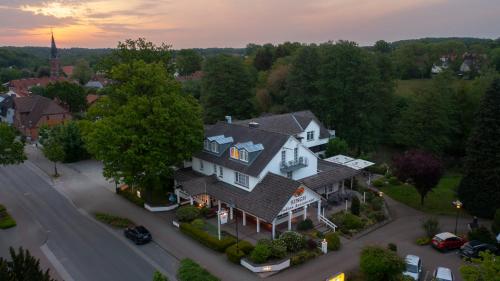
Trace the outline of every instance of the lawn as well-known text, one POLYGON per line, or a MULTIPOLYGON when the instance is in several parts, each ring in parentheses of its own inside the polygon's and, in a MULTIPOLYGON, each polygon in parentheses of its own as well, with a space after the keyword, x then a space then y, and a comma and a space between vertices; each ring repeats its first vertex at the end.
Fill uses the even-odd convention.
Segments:
POLYGON ((456 191, 462 175, 456 174, 446 174, 437 185, 427 196, 424 202, 424 206, 420 206, 420 196, 413 186, 404 184, 396 185, 386 184, 380 188, 383 192, 392 198, 409 206, 427 213, 439 215, 452 215, 456 214, 456 209, 452 206, 452 201, 456 200, 456 191))

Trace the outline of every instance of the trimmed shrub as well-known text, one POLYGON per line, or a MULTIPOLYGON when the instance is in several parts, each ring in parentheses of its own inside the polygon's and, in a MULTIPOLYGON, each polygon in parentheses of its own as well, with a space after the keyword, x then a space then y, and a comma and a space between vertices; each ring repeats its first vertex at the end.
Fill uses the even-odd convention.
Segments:
POLYGON ((360 214, 360 201, 358 197, 356 196, 354 196, 351 203, 351 213, 357 216, 361 215, 360 214))
POLYGON ((123 190, 119 189, 118 188, 117 194, 121 195, 123 197, 134 204, 142 208, 144 207, 145 201, 144 199, 139 197, 135 194, 131 188, 127 188, 123 190))
POLYGON ((190 222, 199 217, 200 215, 200 210, 197 208, 193 206, 185 206, 178 209, 177 208, 176 215, 177 219, 181 222, 190 222))
POLYGON ((380 197, 374 197, 371 201, 371 205, 373 210, 376 211, 381 211, 384 203, 382 198, 380 197))
POLYGON ((271 256, 271 248, 269 245, 262 243, 258 243, 253 250, 250 255, 250 259, 254 262, 258 264, 264 263, 268 261, 268 260, 271 256))
POLYGON ((203 229, 205 225, 205 223, 202 219, 196 218, 198 219, 194 219, 191 223, 191 225, 199 229, 203 229))
POLYGON ((360 268, 367 281, 395 281, 400 280, 401 274, 405 267, 404 260, 394 252, 377 246, 367 246, 362 249, 360 260, 360 268))
POLYGON ((397 245, 393 243, 389 243, 387 247, 388 249, 394 252, 397 252, 397 245))
MULTIPOLYGON (((249 242, 244 240, 240 240, 238 243, 238 248, 242 250, 246 255, 251 253, 254 248, 254 246, 249 242)), ((237 244, 233 245, 236 246, 236 245, 237 244)))
POLYGON ((495 213, 491 227, 492 230, 494 235, 496 235, 500 233, 500 209, 497 209, 495 213))
POLYGON ((318 248, 318 244, 315 240, 311 239, 308 239, 306 244, 308 249, 313 250, 318 248))
POLYGON ((197 228, 189 223, 181 223, 180 226, 180 230, 185 234, 209 248, 210 248, 219 252, 223 252, 230 246, 236 243, 236 239, 231 236, 225 236, 220 240, 216 237, 211 235, 203 230, 197 228))
POLYGON ((381 178, 380 178, 376 180, 372 181, 372 185, 378 188, 383 187, 385 184, 385 178, 383 177, 381 178))
POLYGON ((316 251, 308 251, 304 250, 297 253, 297 254, 291 257, 290 262, 291 266, 302 264, 311 259, 315 258, 318 254, 316 251))
POLYGON ((390 177, 388 180, 389 184, 392 185, 399 185, 402 183, 397 179, 399 178, 397 178, 393 176, 394 177, 390 177))
POLYGON ((496 243, 495 239, 492 234, 488 229, 488 228, 484 226, 477 227, 479 228, 474 229, 468 233, 468 239, 469 241, 476 240, 480 241, 484 243, 488 243, 492 244, 496 243))
POLYGON ((417 239, 416 240, 416 244, 420 246, 422 246, 429 245, 431 242, 431 238, 427 237, 421 237, 417 239))
POLYGON ((311 219, 308 218, 304 220, 299 222, 297 226, 297 229, 302 231, 312 229, 314 227, 311 219))
POLYGON ((349 213, 345 213, 342 220, 342 226, 347 229, 350 230, 358 230, 363 228, 365 226, 364 225, 363 221, 359 217, 349 213))
POLYGON ((95 213, 94 215, 96 219, 111 226, 119 228, 124 228, 135 225, 132 221, 126 218, 124 218, 108 214, 102 213, 95 213))
POLYGON ((205 269, 190 259, 184 259, 180 261, 180 266, 178 270, 177 277, 179 281, 221 281, 205 269))
POLYGON ((271 256, 276 258, 280 259, 286 256, 287 252, 287 248, 286 244, 283 240, 279 239, 278 239, 271 241, 271 256))
POLYGON ((225 253, 226 253, 228 260, 234 263, 239 264, 241 259, 242 258, 246 255, 244 251, 240 248, 237 249, 236 244, 234 244, 226 249, 225 253))
POLYGON ((0 205, 0 229, 7 229, 16 226, 16 222, 7 211, 5 207, 2 205, 0 205))
POLYGON ((326 234, 325 238, 328 244, 327 245, 328 250, 336 251, 340 249, 341 245, 341 243, 339 235, 335 233, 330 233, 326 234))
POLYGON ((439 222, 437 218, 432 218, 434 217, 426 219, 422 224, 422 227, 424 230, 428 238, 432 238, 435 235, 440 232, 439 222))
POLYGON ((279 239, 284 241, 286 245, 287 249, 287 251, 291 252, 295 252, 304 248, 305 244, 305 238, 300 234, 296 232, 292 231, 286 231, 281 235, 279 239))
POLYGON ((378 222, 380 222, 386 219, 385 214, 381 211, 375 211, 370 213, 369 212, 368 217, 369 219, 378 222))

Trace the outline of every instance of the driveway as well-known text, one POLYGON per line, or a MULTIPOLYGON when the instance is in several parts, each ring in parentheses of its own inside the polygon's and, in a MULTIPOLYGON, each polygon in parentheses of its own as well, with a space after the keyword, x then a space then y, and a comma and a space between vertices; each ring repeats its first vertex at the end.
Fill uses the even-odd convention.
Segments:
MULTIPOLYGON (((97 211, 107 212, 129 218, 146 226, 152 233, 156 243, 178 259, 188 257, 195 260, 214 274, 224 280, 259 280, 257 276, 242 268, 228 262, 224 256, 206 248, 186 237, 170 224, 173 217, 172 213, 153 214, 130 203, 114 193, 114 184, 108 182, 102 177, 100 164, 95 161, 83 161, 75 164, 59 165, 62 176, 56 185, 56 189, 67 196, 79 207, 90 213, 97 211)), ((397 244, 399 255, 414 254, 422 258, 424 266, 424 276, 427 271, 431 272, 438 266, 443 266, 451 268, 457 279, 461 280, 458 270, 462 262, 455 252, 443 253, 437 252, 429 246, 417 246, 414 242, 417 238, 424 235, 420 222, 427 216, 423 213, 386 197, 386 201, 392 214, 393 220, 383 227, 360 238, 348 241, 344 243, 341 250, 321 257, 309 262, 304 265, 289 269, 266 279, 273 280, 323 280, 332 275, 339 272, 346 272, 356 269, 359 264, 359 253, 364 246, 376 244, 384 247, 391 242, 397 244)), ((29 160, 48 173, 52 173, 53 166, 44 159, 36 149, 28 148, 29 160)), ((453 232, 455 224, 455 217, 438 217, 440 221, 442 230, 453 232)), ((459 233, 466 233, 466 224, 470 222, 470 218, 461 218, 459 222, 459 233)))

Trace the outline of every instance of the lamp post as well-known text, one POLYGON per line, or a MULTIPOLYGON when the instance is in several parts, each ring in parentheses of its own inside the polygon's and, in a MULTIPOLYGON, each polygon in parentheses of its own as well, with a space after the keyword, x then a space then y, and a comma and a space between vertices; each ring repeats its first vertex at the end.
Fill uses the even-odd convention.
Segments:
MULTIPOLYGON (((239 250, 239 242, 238 225, 238 217, 236 213, 235 215, 235 221, 236 239, 236 251, 238 254, 239 250)), ((234 200, 231 200, 230 206, 234 211, 236 208, 236 203, 235 205, 234 200)))
POLYGON ((462 202, 457 199, 458 200, 453 201, 452 203, 454 207, 455 207, 457 211, 456 214, 456 218, 455 229, 454 233, 457 234, 457 228, 458 224, 459 212, 463 204, 462 203, 462 202))

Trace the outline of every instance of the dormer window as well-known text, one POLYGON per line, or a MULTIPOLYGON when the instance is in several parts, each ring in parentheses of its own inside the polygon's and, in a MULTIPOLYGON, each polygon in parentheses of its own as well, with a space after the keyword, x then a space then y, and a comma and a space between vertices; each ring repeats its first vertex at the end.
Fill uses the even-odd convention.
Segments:
POLYGON ((216 142, 212 142, 211 144, 211 148, 210 150, 215 153, 218 153, 219 151, 218 144, 216 142))
POLYGON ((248 152, 245 150, 241 150, 240 153, 240 160, 246 162, 248 162, 248 152))
POLYGON ((239 159, 239 150, 235 147, 231 147, 230 152, 230 157, 234 159, 239 159))

